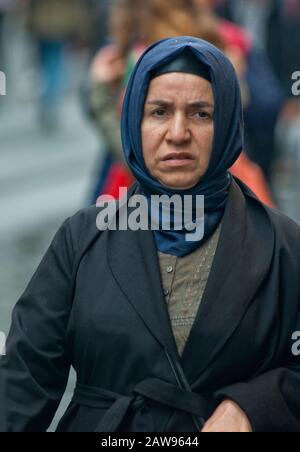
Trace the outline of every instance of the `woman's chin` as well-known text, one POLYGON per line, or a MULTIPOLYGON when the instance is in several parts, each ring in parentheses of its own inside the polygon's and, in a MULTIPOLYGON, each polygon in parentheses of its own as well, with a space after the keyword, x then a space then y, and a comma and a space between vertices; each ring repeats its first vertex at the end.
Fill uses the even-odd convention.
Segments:
POLYGON ((189 190, 193 188, 197 185, 198 181, 174 181, 161 181, 162 185, 168 189, 175 191, 184 191, 189 190))
POLYGON ((174 191, 178 190, 179 191, 184 191, 189 190, 195 187, 199 182, 203 176, 205 172, 198 169, 197 174, 196 172, 178 171, 172 173, 170 172, 153 172, 152 176, 156 179, 166 188, 174 191))

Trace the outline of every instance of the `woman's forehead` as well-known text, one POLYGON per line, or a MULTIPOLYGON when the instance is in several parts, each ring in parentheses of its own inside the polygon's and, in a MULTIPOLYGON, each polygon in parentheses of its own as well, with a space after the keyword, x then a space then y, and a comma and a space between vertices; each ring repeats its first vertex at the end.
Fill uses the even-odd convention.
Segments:
POLYGON ((191 101, 201 101, 205 100, 214 105, 214 98, 212 86, 210 82, 203 78, 192 74, 180 73, 174 73, 176 72, 162 75, 152 80, 150 83, 147 95, 146 102, 157 100, 157 96, 163 99, 168 100, 184 99, 188 102, 191 101))

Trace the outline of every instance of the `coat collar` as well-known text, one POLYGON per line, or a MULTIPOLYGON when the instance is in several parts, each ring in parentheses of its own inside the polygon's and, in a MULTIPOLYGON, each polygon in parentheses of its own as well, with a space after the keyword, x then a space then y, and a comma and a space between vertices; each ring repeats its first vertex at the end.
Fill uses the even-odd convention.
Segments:
POLYGON ((158 258, 152 232, 142 231, 109 231, 108 262, 116 281, 128 300, 151 333, 160 343, 181 365, 189 381, 192 385, 218 354, 235 331, 248 307, 270 268, 274 247, 274 231, 258 201, 248 200, 257 206, 252 209, 248 207, 247 199, 243 193, 238 182, 233 180, 225 213, 220 237, 211 272, 204 295, 182 357, 178 355, 177 349, 162 288, 158 258), (218 334, 211 334, 212 330, 218 334))

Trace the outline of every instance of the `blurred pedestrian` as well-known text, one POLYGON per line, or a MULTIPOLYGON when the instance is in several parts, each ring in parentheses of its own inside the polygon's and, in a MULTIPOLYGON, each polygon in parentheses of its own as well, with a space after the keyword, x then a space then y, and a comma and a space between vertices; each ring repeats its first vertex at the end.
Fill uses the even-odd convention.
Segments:
POLYGON ((7 12, 12 9, 14 2, 14 0, 0 0, 0 70, 4 70, 4 52, 3 33, 3 29, 4 19, 7 12))
MULTIPOLYGON (((278 91, 282 92, 283 98, 277 119, 279 118, 285 122, 284 127, 287 129, 289 123, 293 122, 300 112, 300 101, 292 95, 292 74, 300 69, 300 0, 225 0, 218 7, 219 13, 233 21, 246 27, 253 39, 257 49, 264 51, 279 82, 278 91)), ((255 140, 252 151, 254 159, 260 162, 266 173, 270 174, 270 162, 275 155, 274 150, 274 125, 272 133, 272 123, 269 119, 269 127, 265 123, 267 116, 271 119, 269 113, 274 110, 269 109, 264 111, 258 122, 264 127, 261 133, 256 134, 257 122, 252 114, 253 121, 248 140, 255 140), (273 149, 273 154, 268 156, 262 149, 273 149), (269 147, 270 139, 273 143, 273 146, 269 147)), ((269 71, 269 83, 262 83, 262 78, 252 79, 251 83, 263 86, 264 97, 275 98, 276 94, 276 87, 269 71)), ((256 102, 261 102, 262 97, 258 96, 256 102)), ((262 60, 262 53, 258 57, 262 60)), ((253 61, 254 69, 257 65, 253 61)))
POLYGON ((243 0, 239 1, 231 0, 197 0, 210 5, 227 19, 221 21, 226 24, 230 23, 235 27, 237 23, 248 34, 249 48, 247 54, 247 68, 245 79, 249 93, 249 101, 244 109, 245 127, 245 149, 250 159, 259 165, 267 179, 271 181, 273 165, 276 154, 275 129, 285 100, 284 91, 277 74, 268 59, 266 47, 266 34, 265 23, 271 2, 267 0, 243 0))
POLYGON ((95 37, 92 50, 95 54, 100 48, 108 43, 110 39, 110 20, 111 12, 119 0, 90 0, 93 4, 94 15, 96 27, 95 28, 95 37))
POLYGON ((83 41, 87 41, 91 39, 95 29, 92 5, 93 6, 92 0, 25 0, 27 9, 27 18, 28 26, 37 43, 38 54, 41 71, 40 117, 42 125, 48 128, 57 124, 57 114, 56 107, 66 85, 65 60, 65 48, 68 43, 76 40, 83 41))
POLYGON ((284 87, 286 95, 290 97, 291 91, 291 76, 294 71, 299 69, 300 65, 300 0, 225 0, 219 8, 223 15, 246 28, 251 35, 256 47, 265 50, 277 75, 284 87))
POLYGON ((291 89, 292 83, 291 79, 294 72, 300 70, 300 0, 277 0, 270 6, 270 14, 267 26, 267 51, 271 62, 276 73, 280 79, 287 99, 287 102, 282 112, 282 119, 287 122, 293 121, 300 114, 300 105, 299 98, 294 97, 291 89))

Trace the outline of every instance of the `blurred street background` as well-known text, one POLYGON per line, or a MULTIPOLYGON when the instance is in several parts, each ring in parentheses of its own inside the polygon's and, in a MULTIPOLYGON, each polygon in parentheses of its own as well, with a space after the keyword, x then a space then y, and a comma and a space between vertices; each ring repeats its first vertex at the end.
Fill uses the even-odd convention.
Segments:
MULTIPOLYGON (((239 75, 244 96, 246 128, 245 160, 234 171, 253 182, 252 189, 262 190, 268 202, 300 223, 300 96, 292 95, 292 74, 300 70, 300 0, 228 0, 173 1, 167 0, 113 0, 0 0, 0 71, 6 75, 6 95, 0 95, 0 330, 8 334, 12 308, 24 290, 52 239, 55 232, 64 220, 78 210, 93 204, 102 192, 115 193, 118 185, 130 184, 131 178, 124 167, 121 154, 118 121, 121 95, 130 66, 147 44, 164 37, 193 34, 195 11, 199 14, 199 36, 218 44, 231 57, 239 75)), ((66 400, 68 400, 75 377, 73 373, 66 400)))

